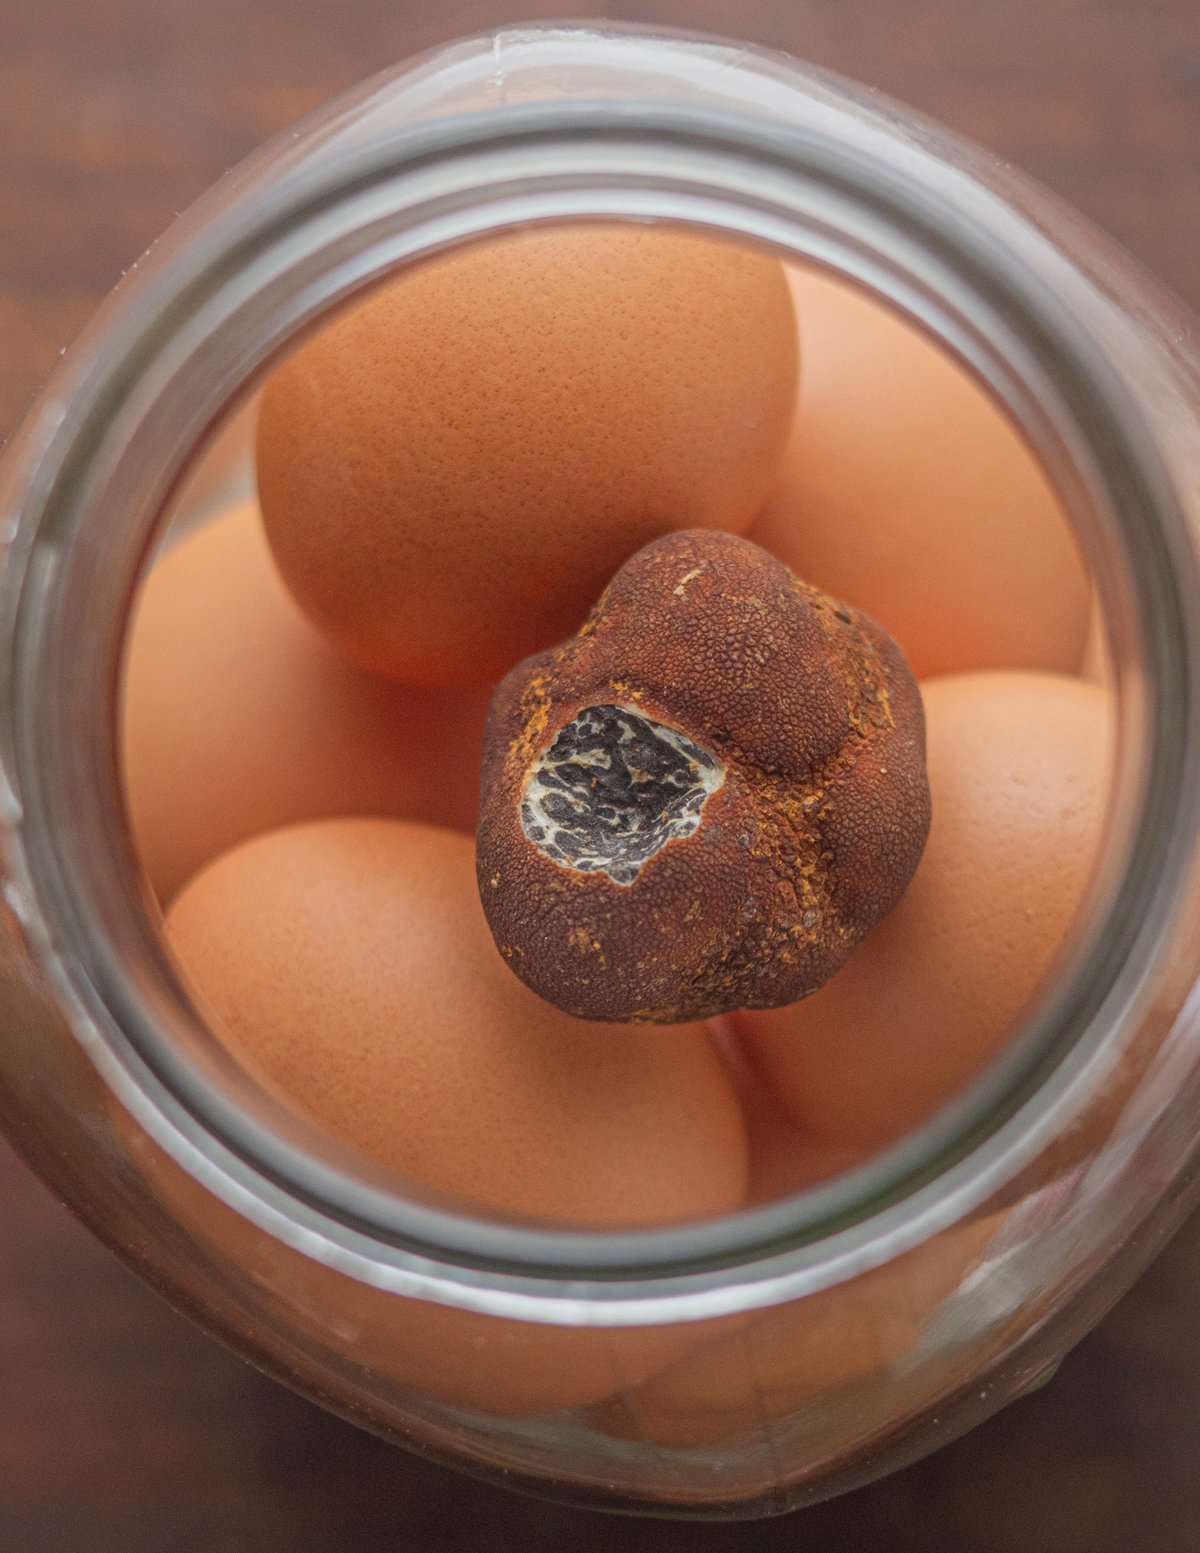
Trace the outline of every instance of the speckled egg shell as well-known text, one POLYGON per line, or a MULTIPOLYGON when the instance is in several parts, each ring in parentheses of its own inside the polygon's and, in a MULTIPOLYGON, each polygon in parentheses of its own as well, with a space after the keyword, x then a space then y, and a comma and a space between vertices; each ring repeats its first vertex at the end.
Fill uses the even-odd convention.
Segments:
POLYGON ((473 831, 477 816, 480 756, 487 699, 486 691, 436 691, 398 685, 347 663, 306 620, 280 580, 269 553, 256 504, 247 502, 178 540, 153 566, 138 596, 129 635, 122 706, 123 775, 135 844, 150 885, 165 905, 203 865, 242 840, 282 825, 339 814, 395 815, 473 831))
POLYGON ((494 950, 476 892, 470 838, 440 829, 392 820, 324 820, 278 830, 225 853, 189 884, 168 913, 168 936, 215 1031, 246 1067, 317 1126, 411 1182, 500 1212, 574 1224, 628 1228, 685 1221, 733 1210, 743 1201, 747 1171, 745 1130, 735 1096, 705 1031, 588 1028, 545 1004, 510 975, 494 950))
POLYGON ((780 480, 749 534, 812 583, 867 611, 898 640, 919 678, 991 667, 1075 671, 1087 629, 1088 571, 1054 487, 1014 423, 986 389, 939 344, 883 303, 845 280, 794 265, 789 272, 803 344, 799 400, 780 480))
POLYGON ((796 322, 782 266, 772 255, 680 227, 590 224, 525 232, 474 244, 402 273, 330 323, 275 372, 264 392, 258 434, 258 482, 270 542, 285 579, 308 616, 354 661, 407 683, 489 684, 522 657, 574 631, 615 569, 647 539, 679 526, 745 528, 772 488, 786 441, 797 388, 796 322))

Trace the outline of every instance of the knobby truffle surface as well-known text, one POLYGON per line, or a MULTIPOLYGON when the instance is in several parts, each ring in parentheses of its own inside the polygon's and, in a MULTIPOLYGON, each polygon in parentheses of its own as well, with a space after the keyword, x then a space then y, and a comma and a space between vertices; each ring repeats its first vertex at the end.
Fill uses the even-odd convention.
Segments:
POLYGON ((514 667, 493 696, 486 735, 477 863, 482 901, 498 948, 518 976, 553 1005, 590 1020, 673 1022, 795 1002, 822 986, 903 892, 921 856, 930 821, 922 706, 916 684, 899 648, 874 621, 801 581, 762 548, 726 533, 687 529, 653 541, 620 568, 577 636, 514 667))

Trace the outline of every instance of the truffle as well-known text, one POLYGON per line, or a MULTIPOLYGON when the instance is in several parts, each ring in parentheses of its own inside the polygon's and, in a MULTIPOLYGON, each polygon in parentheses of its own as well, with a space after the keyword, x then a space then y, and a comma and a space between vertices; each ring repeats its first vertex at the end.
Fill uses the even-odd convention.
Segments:
POLYGON ((720 532, 684 529, 649 543, 618 571, 577 636, 514 667, 493 696, 486 734, 476 863, 482 902, 498 948, 516 974, 543 998, 569 1013, 592 1020, 672 1022, 795 1002, 821 987, 901 896, 920 859, 930 821, 922 704, 901 650, 874 621, 796 578, 782 563, 751 542, 720 532))

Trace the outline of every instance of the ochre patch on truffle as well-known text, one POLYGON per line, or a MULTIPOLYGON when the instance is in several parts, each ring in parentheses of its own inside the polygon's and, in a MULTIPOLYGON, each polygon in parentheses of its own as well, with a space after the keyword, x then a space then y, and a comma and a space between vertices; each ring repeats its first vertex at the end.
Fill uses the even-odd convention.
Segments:
POLYGON ((794 1002, 821 987, 902 894, 921 856, 930 819, 922 708, 916 684, 898 647, 875 622, 804 583, 761 548, 728 534, 688 529, 651 542, 621 568, 576 637, 517 666, 498 687, 488 716, 477 859, 481 896, 497 946, 521 979, 555 1006, 588 1019, 670 1022, 794 1002))

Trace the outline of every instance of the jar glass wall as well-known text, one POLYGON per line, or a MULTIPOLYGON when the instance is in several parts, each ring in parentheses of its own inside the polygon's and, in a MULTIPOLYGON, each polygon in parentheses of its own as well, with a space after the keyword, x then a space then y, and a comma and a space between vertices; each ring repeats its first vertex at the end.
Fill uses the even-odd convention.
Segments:
POLYGON ((0 1049, 4 1125, 33 1164, 113 1248, 209 1327, 310 1396, 413 1447, 571 1499, 692 1514, 769 1514, 853 1485, 948 1439, 1032 1383, 1119 1293, 1186 1205, 1197 1070, 1197 676, 1200 659, 1198 366, 1189 322, 1131 263, 1054 201, 926 125, 788 60, 706 40, 595 28, 533 28, 466 40, 368 84, 237 168, 150 252, 64 361, 5 459, 0 494, 8 544, 2 588, 5 1034, 0 1049), (913 318, 986 383, 1036 450, 1073 520, 1102 604, 1108 685, 1120 715, 1105 852, 1053 981, 999 1060, 925 1126, 852 1171, 800 1194, 686 1226, 610 1233, 480 1214, 368 1168, 242 1072, 187 999, 137 868, 122 799, 117 707, 131 598, 167 523, 197 522, 248 479, 243 418, 271 365, 331 308, 399 267, 510 228, 599 220, 704 228, 843 275, 913 318), (202 452, 226 427, 226 468, 202 452))

